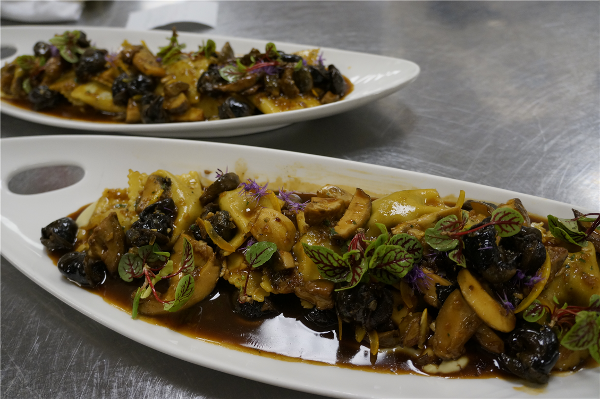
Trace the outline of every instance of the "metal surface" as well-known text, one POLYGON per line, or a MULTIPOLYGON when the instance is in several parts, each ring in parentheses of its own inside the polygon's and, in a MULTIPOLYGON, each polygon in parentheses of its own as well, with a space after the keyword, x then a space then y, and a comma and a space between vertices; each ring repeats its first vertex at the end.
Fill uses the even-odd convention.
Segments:
MULTIPOLYGON (((377 2, 327 3, 224 2, 219 5, 217 29, 186 25, 186 30, 218 34, 303 43, 405 58, 418 63, 423 72, 411 86, 383 100, 345 114, 248 136, 220 139, 225 142, 303 152, 401 168, 504 188, 600 210, 600 60, 600 3, 468 2, 377 2)), ((27 279, 3 258, 1 287, 2 357, 1 394, 8 398, 56 397, 239 398, 304 398, 316 396, 273 387, 192 365, 139 345, 94 322, 60 302, 27 279)), ((88 2, 78 25, 124 26, 129 12, 149 5, 129 2, 88 2)), ((1 115, 2 137, 78 133, 31 123, 1 115)), ((3 27, 14 24, 2 19, 3 27)))

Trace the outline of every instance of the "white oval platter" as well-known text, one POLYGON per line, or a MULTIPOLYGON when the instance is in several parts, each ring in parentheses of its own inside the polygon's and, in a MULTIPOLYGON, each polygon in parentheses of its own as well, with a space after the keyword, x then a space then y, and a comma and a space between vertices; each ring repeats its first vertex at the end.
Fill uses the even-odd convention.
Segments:
MULTIPOLYGON (((235 119, 184 123, 154 124, 123 124, 80 121, 61 118, 23 109, 3 101, 1 108, 3 113, 32 122, 73 129, 152 136, 196 138, 235 136, 254 133, 279 128, 293 123, 325 117, 348 111, 389 95, 402 88, 414 80, 420 72, 418 65, 406 60, 363 53, 325 48, 321 48, 327 65, 333 64, 354 83, 354 89, 343 101, 311 108, 235 119)), ((84 31, 96 47, 116 52, 125 39, 132 43, 140 43, 143 39, 151 50, 157 51, 159 47, 167 45, 170 32, 164 31, 136 31, 114 28, 59 26, 21 26, 1 28, 1 46, 11 46, 17 49, 16 54, 2 61, 2 65, 20 55, 33 53, 33 45, 38 41, 46 41, 55 35, 68 30, 78 29, 84 31)), ((219 50, 228 40, 237 54, 245 54, 253 48, 263 49, 269 41, 180 32, 178 42, 187 44, 186 51, 193 51, 209 39, 213 39, 219 50)), ((290 52, 319 47, 318 44, 308 45, 284 43, 273 40, 279 50, 290 52)))
MULTIPOLYGON (((166 328, 131 319, 130 315, 110 305, 100 297, 79 288, 62 277, 46 254, 39 240, 41 227, 96 200, 105 188, 127 187, 127 174, 129 169, 150 173, 161 168, 178 174, 196 170, 200 172, 247 165, 246 176, 273 182, 279 177, 285 180, 294 178, 318 184, 337 183, 382 193, 409 188, 436 188, 442 196, 457 194, 461 188, 466 191, 467 197, 496 202, 516 197, 520 198, 529 211, 542 215, 553 214, 560 217, 570 217, 571 205, 495 188, 413 172, 325 157, 252 147, 181 140, 111 136, 82 136, 15 137, 1 140, 1 199, 2 254, 16 267, 40 286, 80 312, 121 334, 157 350, 192 363, 273 385, 329 396, 355 398, 481 398, 485 397, 502 398, 531 397, 521 383, 497 379, 450 379, 412 375, 393 375, 279 360, 258 356, 187 337, 166 328), (9 191, 8 183, 15 174, 31 168, 52 165, 76 165, 85 170, 83 179, 70 187, 35 195, 18 195, 9 191)), ((600 368, 586 370, 564 377, 552 377, 549 385, 541 390, 544 397, 598 397, 600 392, 600 368)))

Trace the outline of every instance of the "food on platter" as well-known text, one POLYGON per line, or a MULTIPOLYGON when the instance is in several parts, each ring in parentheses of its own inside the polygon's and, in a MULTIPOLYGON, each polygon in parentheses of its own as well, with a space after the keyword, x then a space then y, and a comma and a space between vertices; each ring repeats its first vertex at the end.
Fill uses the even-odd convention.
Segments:
POLYGON ((443 200, 434 188, 397 191, 377 198, 358 187, 350 190, 326 184, 314 193, 299 193, 218 170, 215 182, 206 182, 195 170, 179 176, 160 169, 150 174, 130 170, 128 188, 106 188, 98 200, 70 217, 60 218, 42 229, 42 241, 66 278, 131 312, 132 317, 160 324, 201 338, 288 356, 260 342, 260 334, 274 333, 269 322, 278 318, 294 328, 314 330, 314 341, 339 345, 333 365, 370 367, 352 362, 365 350, 372 369, 385 372, 411 372, 450 376, 515 376, 541 385, 547 382, 553 370, 574 370, 599 362, 600 278, 597 253, 600 249, 600 215, 575 213, 573 219, 562 219, 549 215, 547 221, 530 214, 520 199, 498 198, 496 203, 467 199, 463 190, 452 203, 443 200), (239 338, 224 342, 232 333, 239 338))
POLYGON ((83 31, 73 30, 35 44, 32 55, 21 55, 1 68, 1 87, 2 99, 13 104, 51 115, 102 122, 143 123, 193 122, 235 118, 309 108, 342 100, 354 87, 334 65, 325 65, 322 53, 317 49, 309 49, 291 54, 278 50, 274 43, 268 43, 264 49, 253 49, 247 54, 237 57, 227 41, 219 52, 213 40, 209 40, 194 51, 184 52, 186 44, 180 43, 175 29, 169 41, 155 53, 143 43, 130 43, 125 39, 117 53, 95 47, 83 31))

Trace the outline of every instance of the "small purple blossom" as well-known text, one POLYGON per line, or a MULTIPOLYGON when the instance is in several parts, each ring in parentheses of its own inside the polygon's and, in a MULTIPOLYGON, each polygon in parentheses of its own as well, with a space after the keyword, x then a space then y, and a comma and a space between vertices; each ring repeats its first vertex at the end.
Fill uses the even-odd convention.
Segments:
POLYGON ((325 59, 323 57, 323 53, 321 53, 323 52, 319 53, 317 58, 317 62, 320 66, 324 66, 324 63, 325 59))
POLYGON ((241 187, 244 189, 240 193, 240 195, 245 195, 250 198, 255 200, 257 203, 263 196, 267 195, 267 191, 268 182, 264 186, 260 186, 256 181, 252 179, 248 179, 246 183, 242 183, 237 187, 241 187))
POLYGON ((52 45, 50 45, 51 56, 54 57, 56 57, 60 55, 60 51, 59 50, 56 46, 52 45))
POLYGON ((501 295, 497 293, 497 295, 501 302, 502 307, 503 306, 507 313, 507 315, 509 311, 514 311, 515 307, 509 300, 505 291, 503 291, 503 293, 504 297, 500 296, 501 295))
POLYGON ((528 287, 532 287, 539 282, 543 280, 543 279, 541 276, 537 275, 530 277, 526 280, 524 284, 528 287))
POLYGON ((414 265, 412 269, 406 274, 404 278, 407 283, 411 286, 413 290, 416 290, 422 293, 423 292, 422 287, 428 289, 434 280, 426 273, 422 269, 419 265, 414 265))
POLYGON ((484 250, 493 249, 493 247, 491 246, 486 246, 488 247, 482 247, 477 249, 481 251, 482 250, 484 250))
POLYGON ((246 242, 246 245, 237 249, 237 251, 242 253, 245 254, 249 250, 251 246, 257 243, 257 242, 253 237, 249 237, 251 238, 246 242))
POLYGON ((223 176, 223 175, 228 173, 228 167, 226 167, 226 171, 224 173, 221 169, 217 169, 216 173, 216 177, 217 179, 223 176))
POLYGON ((286 192, 282 187, 276 197, 282 200, 287 204, 288 208, 296 213, 303 211, 306 206, 310 201, 307 201, 303 203, 295 201, 291 196, 291 195, 296 193, 294 191, 290 191, 286 192))
POLYGON ((278 67, 273 65, 268 65, 266 66, 250 70, 250 73, 256 73, 263 72, 267 75, 278 75, 281 69, 281 68, 278 67))
POLYGON ((524 272, 519 269, 517 269, 516 276, 515 274, 516 284, 518 284, 522 283, 526 286, 530 288, 532 287, 539 282, 543 280, 543 278, 537 274, 534 276, 527 276, 524 272))

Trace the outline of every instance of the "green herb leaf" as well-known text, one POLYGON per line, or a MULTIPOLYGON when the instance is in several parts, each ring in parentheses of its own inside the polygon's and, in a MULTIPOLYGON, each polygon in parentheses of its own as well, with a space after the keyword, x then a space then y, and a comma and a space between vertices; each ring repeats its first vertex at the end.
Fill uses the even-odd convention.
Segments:
POLYGON ((15 61, 19 67, 25 71, 32 69, 36 66, 36 59, 34 56, 28 55, 23 55, 16 58, 15 61))
POLYGON ((464 255, 463 251, 458 251, 460 250, 456 249, 452 251, 448 254, 448 255, 450 259, 459 265, 466 268, 467 267, 466 263, 466 259, 464 255))
POLYGON ((215 43, 212 39, 208 39, 206 45, 204 45, 199 48, 199 52, 202 52, 207 59, 216 53, 216 45, 215 43))
POLYGON ((449 251, 453 249, 458 245, 459 241, 457 238, 453 238, 449 235, 459 226, 458 217, 451 215, 441 219, 436 223, 435 227, 427 229, 425 233, 425 241, 433 248, 439 251, 449 251))
POLYGON ((375 250, 380 246, 388 242, 389 238, 389 234, 387 233, 387 229, 384 225, 380 223, 376 223, 376 226, 381 230, 381 234, 376 238, 376 240, 370 243, 365 250, 365 257, 373 255, 370 253, 375 250))
POLYGON ((552 215, 548 215, 548 223, 549 229, 551 233, 554 237, 559 238, 571 243, 581 246, 583 246, 586 235, 585 233, 579 231, 578 227, 577 222, 569 219, 564 219, 558 218, 552 215))
POLYGON ((321 276, 333 282, 342 282, 347 281, 348 276, 351 272, 350 265, 346 259, 329 249, 321 246, 309 245, 302 243, 305 254, 314 262, 321 276))
POLYGON ((183 274, 189 274, 193 271, 195 267, 194 254, 192 246, 189 240, 184 237, 183 242, 183 252, 182 256, 181 265, 179 272, 183 274))
POLYGON ((600 312, 580 311, 576 317, 576 322, 561 340, 561 344, 567 348, 573 350, 579 350, 586 349, 597 343, 600 332, 598 321, 600 318, 600 312))
MULTIPOLYGON (((165 265, 159 272, 152 280, 152 286, 156 285, 157 283, 165 277, 171 275, 173 272, 173 261, 169 260, 165 265)), ((152 292, 152 287, 148 286, 141 296, 142 299, 149 297, 152 292)))
POLYGON ((192 295, 194 291, 194 280, 192 276, 186 273, 179 281, 176 289, 175 296, 174 300, 164 305, 164 309, 170 312, 174 312, 179 310, 189 299, 192 295))
POLYGON ((73 31, 67 31, 62 34, 64 35, 58 35, 48 40, 50 43, 57 47, 61 55, 67 62, 71 63, 75 63, 79 61, 79 54, 84 54, 82 53, 86 50, 81 48, 76 44, 80 36, 80 31, 77 30, 73 31))
POLYGON ((536 322, 544 316, 546 312, 546 308, 542 305, 540 301, 536 299, 531 304, 523 313, 523 317, 525 321, 532 322, 536 322))
POLYGON ((129 282, 133 281, 134 278, 138 278, 142 275, 143 271, 143 261, 137 254, 127 253, 122 256, 118 266, 118 271, 119 275, 124 281, 129 282))
POLYGON ((356 286, 364 277, 368 269, 368 260, 364 257, 361 262, 357 262, 351 267, 351 271, 348 277, 348 285, 341 288, 335 290, 340 291, 352 288, 356 286))
POLYGON ((399 279, 405 276, 413 267, 414 259, 412 255, 407 252, 401 247, 393 245, 382 245, 376 249, 370 261, 369 266, 370 269, 382 269, 390 273, 399 279))
POLYGON ((593 294, 590 298, 589 307, 592 308, 600 308, 600 295, 596 294, 593 294))
POLYGON ((278 52, 276 47, 274 43, 270 42, 266 44, 266 50, 265 52, 268 57, 274 59, 278 59, 280 58, 280 54, 278 52))
POLYGON ((509 237, 516 234, 520 231, 523 220, 523 216, 517 211, 511 208, 505 207, 501 207, 503 208, 498 208, 492 212, 491 218, 491 222, 496 223, 494 226, 498 235, 501 237, 509 237))
POLYGON ((294 71, 298 71, 302 68, 303 64, 303 60, 299 60, 294 66, 294 71))
POLYGON ((415 262, 418 262, 422 257, 423 249, 421 244, 418 239, 406 233, 403 233, 392 236, 386 245, 396 245, 401 247, 407 252, 413 256, 415 262))
MULTIPOLYGON (((588 349, 590 353, 590 354, 597 363, 600 363, 600 334, 598 334, 593 342, 588 349)), ((596 324, 598 329, 600 330, 600 318, 599 316, 596 320, 596 324)))
POLYGON ((240 79, 242 75, 243 74, 239 71, 237 66, 229 64, 219 70, 219 73, 222 78, 231 83, 233 83, 240 79))
POLYGON ((255 268, 261 266, 269 260, 277 250, 276 244, 268 241, 262 241, 254 244, 247 250, 245 256, 247 261, 250 266, 255 268))
POLYGON ((137 316, 138 309, 139 305, 139 301, 142 293, 142 289, 141 287, 137 289, 133 302, 131 316, 132 314, 132 319, 135 319, 137 316))

